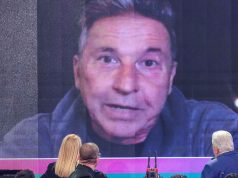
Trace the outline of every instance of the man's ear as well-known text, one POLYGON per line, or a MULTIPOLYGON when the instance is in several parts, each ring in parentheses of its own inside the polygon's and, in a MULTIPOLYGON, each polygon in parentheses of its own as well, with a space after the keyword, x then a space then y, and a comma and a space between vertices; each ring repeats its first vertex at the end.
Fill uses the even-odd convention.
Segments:
POLYGON ((80 66, 79 62, 80 64, 80 59, 79 55, 74 55, 73 58, 73 65, 74 79, 75 86, 78 90, 80 87, 80 66))
POLYGON ((216 146, 213 146, 213 152, 215 157, 217 157, 220 153, 219 147, 218 149, 216 146))
POLYGON ((176 75, 177 63, 176 61, 172 61, 172 64, 170 74, 169 83, 169 87, 168 94, 170 94, 172 90, 173 83, 175 75, 176 75))

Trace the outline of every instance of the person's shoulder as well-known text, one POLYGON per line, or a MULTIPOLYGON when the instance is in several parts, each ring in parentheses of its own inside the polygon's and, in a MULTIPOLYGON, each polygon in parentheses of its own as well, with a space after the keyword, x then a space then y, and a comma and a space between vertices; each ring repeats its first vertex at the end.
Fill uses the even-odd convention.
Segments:
POLYGON ((217 164, 218 163, 218 159, 216 158, 211 158, 211 160, 209 160, 206 164, 206 166, 211 167, 217 164))
POLYGON ((238 161, 238 152, 236 151, 228 151, 230 152, 226 152, 224 153, 219 155, 218 158, 219 161, 230 160, 230 159, 238 161))
POLYGON ((95 178, 107 178, 107 177, 103 172, 96 170, 95 171, 95 178))
POLYGON ((214 162, 217 160, 212 160, 210 161, 206 164, 205 165, 201 173, 201 178, 209 178, 216 177, 217 172, 215 167, 213 163, 214 162))
POLYGON ((26 134, 29 136, 32 136, 28 134, 32 134, 35 135, 38 128, 39 123, 48 123, 50 119, 51 115, 50 113, 39 113, 41 114, 36 114, 35 116, 27 118, 24 119, 15 125, 5 136, 6 137, 16 136, 17 135, 18 137, 26 134))
POLYGON ((191 120, 196 119, 194 120, 201 119, 209 119, 209 120, 213 119, 217 120, 226 118, 226 120, 232 120, 236 119, 238 122, 238 114, 222 103, 214 101, 201 100, 189 99, 185 98, 181 91, 177 88, 174 85, 171 95, 169 99, 170 105, 171 106, 177 107, 179 104, 180 109, 182 109, 191 116, 190 118, 191 120))
POLYGON ((69 177, 70 178, 79 178, 83 177, 88 178, 93 178, 93 177, 95 173, 92 169, 86 166, 79 164, 76 168, 74 172, 73 171, 69 177))
POLYGON ((26 118, 17 123, 13 128, 18 127, 27 126, 29 125, 36 126, 38 125, 39 121, 42 122, 48 122, 51 117, 51 113, 39 113, 31 117, 26 118))
POLYGON ((49 163, 47 167, 48 170, 54 170, 55 168, 55 166, 56 162, 51 162, 53 163, 49 163))
POLYGON ((238 159, 238 153, 234 151, 229 151, 231 152, 226 152, 222 154, 220 154, 217 158, 213 158, 205 165, 208 167, 218 170, 223 168, 225 163, 226 166, 227 164, 228 166, 231 162, 231 165, 233 161, 230 160, 234 160, 238 159))
POLYGON ((238 114, 234 112, 234 111, 224 104, 220 102, 216 101, 200 100, 192 99, 188 99, 183 96, 181 92, 181 91, 176 88, 175 89, 175 96, 180 98, 180 102, 183 104, 187 111, 195 115, 211 116, 212 117, 216 116, 216 118, 225 118, 223 117, 230 119, 238 119, 238 114))
POLYGON ((38 155, 38 143, 39 133, 38 135, 39 120, 43 121, 44 119, 45 123, 46 123, 50 116, 50 114, 38 114, 34 116, 29 118, 24 119, 15 125, 9 132, 4 135, 3 139, 0 143, 0 157, 4 158, 5 157, 10 157, 14 158, 19 157, 37 157, 38 155))
POLYGON ((191 109, 211 110, 212 109, 230 112, 231 113, 236 113, 233 111, 228 107, 222 103, 220 102, 214 101, 202 100, 190 99, 186 98, 183 94, 177 87, 173 86, 173 89, 170 97, 171 97, 173 101, 175 101, 179 102, 183 104, 187 107, 191 109))
POLYGON ((235 114, 237 114, 227 106, 224 104, 220 102, 214 101, 203 100, 187 99, 186 102, 187 106, 195 109, 199 109, 209 111, 219 111, 235 114))
POLYGON ((41 178, 58 178, 60 177, 56 175, 55 172, 55 162, 51 162, 53 163, 49 163, 46 170, 44 174, 42 174, 41 178))

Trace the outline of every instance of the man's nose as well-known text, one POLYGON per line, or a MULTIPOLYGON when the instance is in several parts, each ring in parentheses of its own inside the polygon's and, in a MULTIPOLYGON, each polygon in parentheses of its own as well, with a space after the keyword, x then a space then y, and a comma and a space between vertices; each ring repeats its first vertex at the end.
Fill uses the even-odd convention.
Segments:
POLYGON ((138 79, 137 72, 134 66, 129 64, 127 65, 123 65, 119 68, 114 81, 113 88, 115 90, 119 93, 125 95, 127 95, 131 93, 139 91, 138 90, 138 79))

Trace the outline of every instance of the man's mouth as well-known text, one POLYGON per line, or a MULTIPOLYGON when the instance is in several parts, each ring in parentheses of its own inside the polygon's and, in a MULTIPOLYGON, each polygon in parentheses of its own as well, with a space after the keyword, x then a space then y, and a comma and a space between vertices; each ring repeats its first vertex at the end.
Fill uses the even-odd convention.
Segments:
POLYGON ((113 108, 117 109, 130 110, 142 110, 140 108, 131 106, 116 104, 106 104, 107 106, 113 108))

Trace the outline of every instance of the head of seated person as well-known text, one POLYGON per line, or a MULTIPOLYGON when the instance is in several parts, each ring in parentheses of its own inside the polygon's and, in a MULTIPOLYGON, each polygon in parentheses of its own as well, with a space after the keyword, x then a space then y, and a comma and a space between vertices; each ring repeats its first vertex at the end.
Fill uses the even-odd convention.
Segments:
POLYGON ((92 165, 96 167, 98 160, 100 156, 99 147, 94 143, 84 143, 80 149, 80 163, 86 165, 92 165))
POLYGON ((236 173, 231 173, 225 176, 227 177, 224 178, 238 178, 238 174, 236 173))
POLYGON ((226 153, 224 152, 234 151, 234 145, 232 135, 228 132, 224 130, 220 130, 215 132, 212 134, 212 143, 214 155, 216 157, 220 155, 221 154, 226 153))
POLYGON ((35 176, 33 172, 34 171, 32 171, 28 169, 24 170, 22 170, 18 172, 15 176, 15 178, 35 178, 35 176))
POLYGON ((180 174, 176 174, 176 175, 171 176, 171 178, 187 178, 187 176, 185 175, 180 174))

